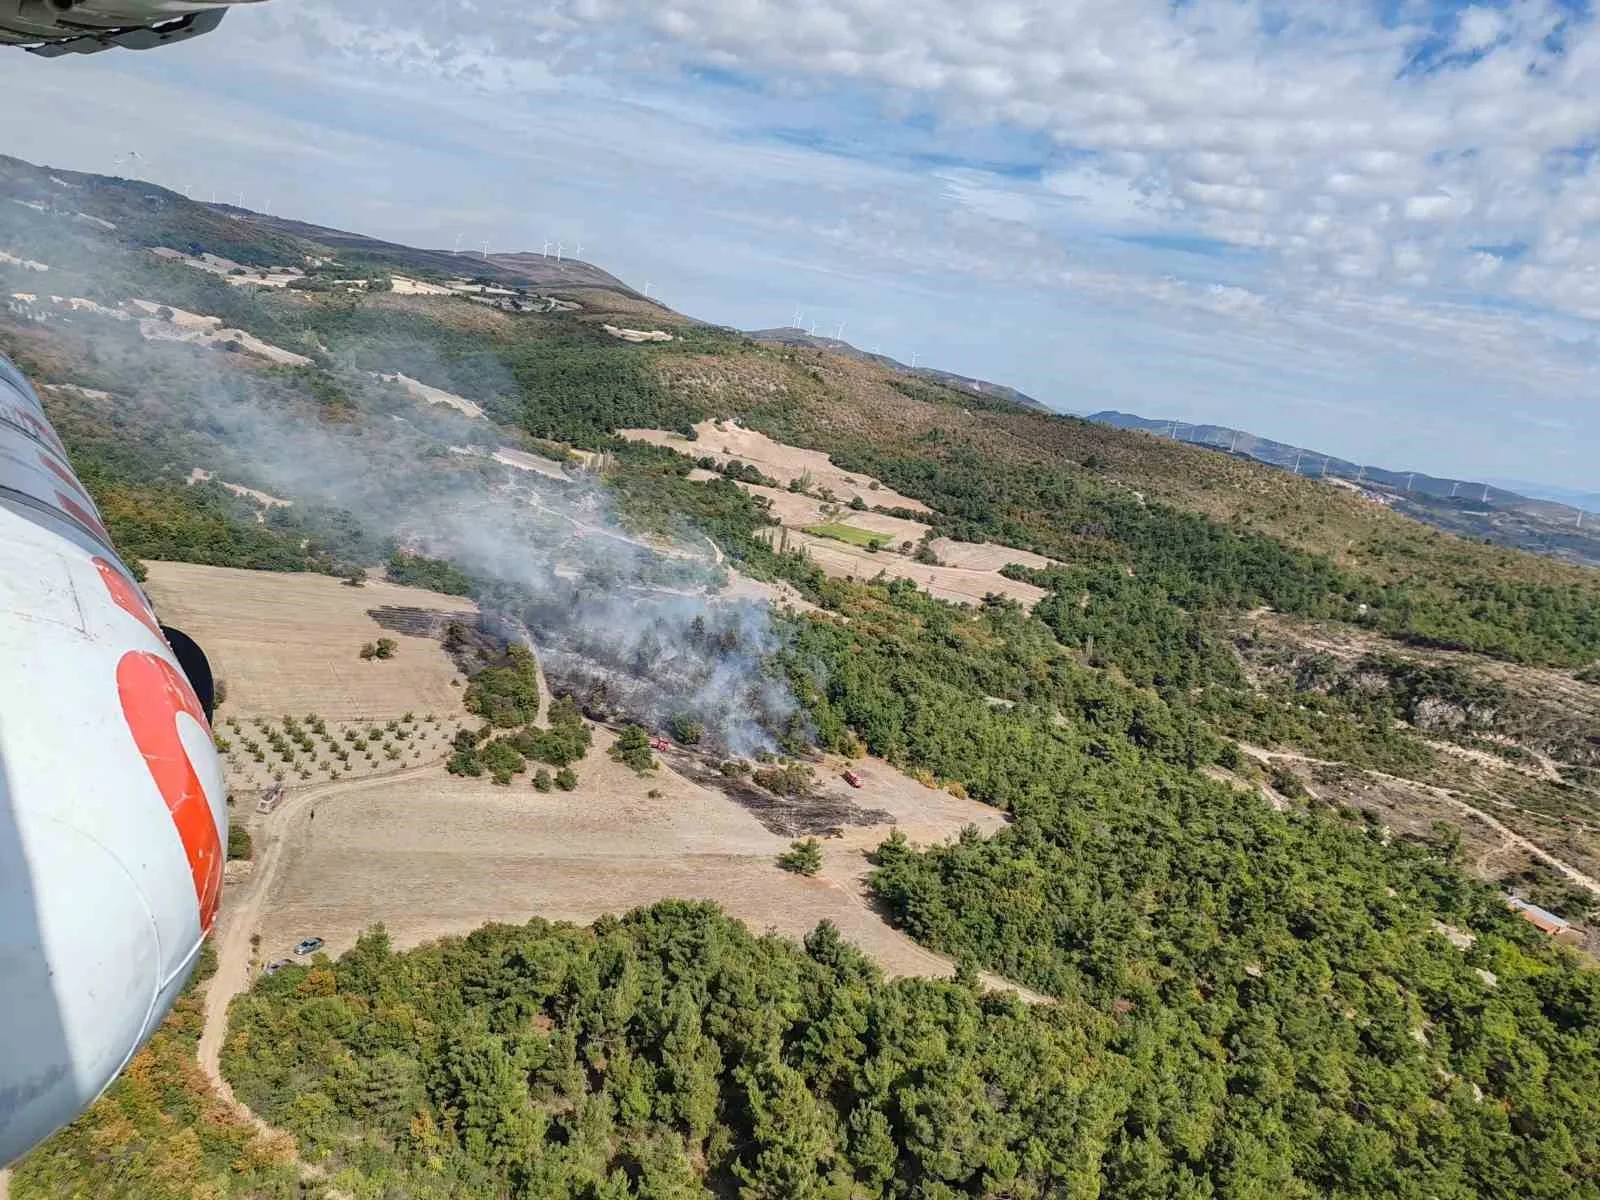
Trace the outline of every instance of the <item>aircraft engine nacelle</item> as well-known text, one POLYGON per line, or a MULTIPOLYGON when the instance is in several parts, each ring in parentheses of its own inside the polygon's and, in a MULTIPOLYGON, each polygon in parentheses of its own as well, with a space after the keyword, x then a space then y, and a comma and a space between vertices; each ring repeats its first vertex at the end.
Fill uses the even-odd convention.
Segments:
MULTIPOLYGON (((98 1096, 158 1025, 191 974, 220 899, 227 830, 224 783, 205 708, 172 646, 193 646, 179 635, 170 644, 139 585, 113 550, 97 509, 75 475, 35 393, 11 363, 0 356, 0 1166, 11 1161, 67 1122, 98 1096)), ((209 702, 209 669, 190 663, 209 702)))
POLYGON ((26 46, 31 52, 48 57, 99 52, 110 48, 147 49, 188 39, 215 29, 221 22, 228 6, 261 0, 0 0, 0 42, 26 46))

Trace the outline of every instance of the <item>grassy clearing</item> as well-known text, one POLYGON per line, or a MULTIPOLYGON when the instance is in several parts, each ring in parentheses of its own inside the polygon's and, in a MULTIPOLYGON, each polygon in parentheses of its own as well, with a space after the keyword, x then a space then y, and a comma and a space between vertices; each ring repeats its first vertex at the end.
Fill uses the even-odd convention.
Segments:
POLYGON ((875 545, 882 547, 892 540, 887 534, 861 529, 842 523, 829 523, 809 527, 805 531, 815 536, 826 537, 864 548, 875 545))

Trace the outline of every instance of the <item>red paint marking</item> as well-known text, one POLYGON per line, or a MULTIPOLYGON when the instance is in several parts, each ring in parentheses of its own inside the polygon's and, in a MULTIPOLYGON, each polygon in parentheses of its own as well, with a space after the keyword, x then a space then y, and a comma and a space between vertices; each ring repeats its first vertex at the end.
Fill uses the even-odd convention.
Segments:
POLYGON ((42 439, 65 455, 65 448, 51 426, 31 411, 12 405, 10 409, 12 415, 16 420, 29 428, 42 439))
POLYGON ((220 899, 223 870, 223 853, 219 834, 208 798, 178 733, 177 714, 185 711, 205 728, 209 728, 199 701, 183 676, 167 660, 148 652, 131 651, 123 655, 117 667, 117 685, 124 714, 135 741, 166 804, 185 849, 198 902, 202 932, 210 931, 220 899))
POLYGON ((97 517, 64 493, 57 491, 56 498, 58 503, 64 511, 70 514, 86 527, 109 543, 111 539, 109 533, 97 517))
POLYGON ((92 560, 111 597, 119 608, 138 620, 159 638, 165 639, 160 627, 144 596, 104 558, 96 557, 92 560))
POLYGON ((81 484, 73 475, 70 470, 45 451, 41 450, 37 452, 40 462, 71 488, 75 493, 86 501, 89 499, 81 484))

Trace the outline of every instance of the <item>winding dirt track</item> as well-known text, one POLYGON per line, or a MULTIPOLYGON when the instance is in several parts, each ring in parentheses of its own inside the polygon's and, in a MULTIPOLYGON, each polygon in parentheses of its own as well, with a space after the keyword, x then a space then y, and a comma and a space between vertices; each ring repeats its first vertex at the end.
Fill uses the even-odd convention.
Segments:
POLYGON ((436 772, 436 763, 379 776, 326 784, 292 795, 257 828, 257 835, 268 835, 249 879, 240 888, 236 903, 224 906, 220 929, 214 936, 218 968, 206 986, 203 1028, 198 1047, 199 1063, 219 1096, 264 1132, 277 1132, 238 1100, 220 1070, 220 1056, 227 1029, 227 1011, 232 1000, 251 986, 251 935, 259 926, 262 905, 281 863, 286 833, 296 816, 314 801, 392 785, 405 779, 436 772))
MULTIPOLYGON (((1425 791, 1464 814, 1480 822, 1501 836, 1507 844, 1517 847, 1559 872, 1573 882, 1600 897, 1600 881, 1558 858, 1528 838, 1515 832, 1491 815, 1462 799, 1453 790, 1365 768, 1362 772, 1369 776, 1425 791)), ((1299 762, 1312 765, 1341 766, 1347 765, 1292 752, 1272 751, 1242 743, 1239 748, 1244 753, 1260 761, 1269 762, 1275 760, 1299 762)))

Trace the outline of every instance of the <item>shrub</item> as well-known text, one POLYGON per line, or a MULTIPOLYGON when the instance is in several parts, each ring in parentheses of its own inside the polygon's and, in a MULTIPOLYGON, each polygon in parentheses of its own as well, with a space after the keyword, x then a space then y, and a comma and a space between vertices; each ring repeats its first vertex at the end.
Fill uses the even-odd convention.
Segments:
POLYGON ((764 768, 755 772, 753 778, 755 783, 774 794, 788 796, 800 795, 809 790, 814 780, 814 773, 810 767, 800 762, 790 762, 779 766, 764 768))
POLYGON ((796 841, 791 844, 791 849, 778 857, 778 865, 786 870, 809 877, 814 876, 820 871, 822 864, 822 853, 820 844, 816 838, 808 838, 802 841, 796 841))
POLYGON ((629 725, 622 730, 610 752, 611 758, 640 773, 654 769, 657 765, 651 752, 649 736, 641 726, 629 725))
POLYGON ((669 730, 673 738, 681 744, 687 746, 697 745, 704 739, 705 729, 703 723, 681 713, 669 722, 669 730))
POLYGON ((243 827, 236 824, 230 827, 228 835, 227 852, 226 856, 228 860, 249 860, 253 854, 253 845, 250 833, 243 827))
POLYGON ((1270 770, 1270 777, 1273 788, 1282 795, 1292 800, 1305 800, 1309 795, 1303 783, 1293 770, 1281 763, 1275 763, 1270 770))
POLYGON ((569 792, 574 790, 578 784, 578 778, 575 772, 569 767, 562 767, 556 774, 554 778, 555 786, 563 791, 569 792))
POLYGON ((541 793, 549 793, 553 787, 553 780, 550 772, 547 768, 541 767, 533 774, 532 785, 535 790, 541 793))

